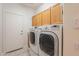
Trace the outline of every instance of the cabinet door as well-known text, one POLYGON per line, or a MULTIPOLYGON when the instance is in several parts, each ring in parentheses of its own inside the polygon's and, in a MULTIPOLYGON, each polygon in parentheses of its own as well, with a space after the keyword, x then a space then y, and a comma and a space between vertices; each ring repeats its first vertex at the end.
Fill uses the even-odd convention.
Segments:
POLYGON ((41 13, 36 15, 34 17, 33 15, 32 22, 32 26, 41 26, 41 13))
POLYGON ((60 4, 58 4, 52 7, 51 8, 51 24, 58 24, 63 22, 62 13, 62 8, 60 4))
POLYGON ((50 8, 42 12, 42 25, 49 25, 50 23, 50 8))
POLYGON ((41 22, 42 18, 41 17, 41 13, 39 14, 37 14, 36 18, 37 26, 41 26, 41 22))

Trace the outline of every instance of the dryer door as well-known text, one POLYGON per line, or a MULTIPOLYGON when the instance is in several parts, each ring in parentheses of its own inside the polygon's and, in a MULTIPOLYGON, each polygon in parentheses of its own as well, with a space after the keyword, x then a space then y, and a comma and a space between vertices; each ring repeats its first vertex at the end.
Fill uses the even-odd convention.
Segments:
POLYGON ((30 32, 30 40, 31 44, 35 44, 35 33, 34 32, 30 32))
POLYGON ((57 35, 53 33, 51 34, 42 33, 40 34, 39 43, 40 49, 45 53, 51 56, 57 55, 58 53, 58 39, 57 35), (52 34, 53 34, 53 35, 52 36, 52 34))

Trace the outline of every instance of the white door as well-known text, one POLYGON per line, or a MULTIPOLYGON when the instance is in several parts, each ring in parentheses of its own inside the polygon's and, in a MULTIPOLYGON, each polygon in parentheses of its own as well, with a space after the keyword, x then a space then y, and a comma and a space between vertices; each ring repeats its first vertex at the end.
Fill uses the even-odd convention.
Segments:
POLYGON ((23 26, 22 28, 23 24, 22 25, 23 21, 23 15, 20 15, 16 13, 9 12, 5 12, 5 35, 6 33, 5 38, 5 48, 6 52, 7 52, 18 49, 23 47, 23 42, 24 44, 23 39, 23 26))

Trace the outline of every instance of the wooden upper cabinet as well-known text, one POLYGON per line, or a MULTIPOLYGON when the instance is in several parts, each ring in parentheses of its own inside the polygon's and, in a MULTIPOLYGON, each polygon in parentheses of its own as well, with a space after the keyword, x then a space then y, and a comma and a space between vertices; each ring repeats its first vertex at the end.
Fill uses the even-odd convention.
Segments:
POLYGON ((41 26, 41 14, 36 14, 38 15, 33 16, 32 21, 32 26, 41 26))
POLYGON ((50 23, 50 8, 42 12, 42 25, 49 25, 50 23))
POLYGON ((32 22, 32 26, 39 26, 44 25, 57 24, 62 24, 63 23, 63 19, 62 10, 63 12, 61 4, 55 4, 57 5, 50 7, 52 8, 49 8, 46 10, 34 16, 33 15, 32 22))
POLYGON ((61 4, 56 4, 55 6, 51 7, 51 24, 59 24, 63 23, 62 12, 62 8, 61 4))

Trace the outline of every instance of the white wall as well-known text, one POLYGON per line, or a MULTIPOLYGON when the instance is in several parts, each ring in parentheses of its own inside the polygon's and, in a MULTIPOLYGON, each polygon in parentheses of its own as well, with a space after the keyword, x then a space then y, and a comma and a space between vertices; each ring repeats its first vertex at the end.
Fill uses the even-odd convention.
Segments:
POLYGON ((0 4, 0 54, 2 50, 2 4, 0 4))
POLYGON ((30 27, 32 27, 32 22, 31 24, 32 20, 32 16, 34 15, 34 10, 31 8, 25 6, 21 4, 3 4, 3 8, 5 8, 3 10, 9 11, 20 14, 20 15, 24 15, 23 25, 25 26, 23 26, 24 30, 24 45, 26 46, 24 46, 27 51, 27 47, 28 39, 27 34, 29 30, 30 27))
POLYGON ((36 9, 36 14, 47 9, 56 4, 57 3, 45 3, 43 4, 39 7, 36 9))
MULTIPOLYGON (((64 45, 63 43, 64 47, 63 45, 64 49, 64 55, 68 55, 66 56, 70 55, 73 56, 71 55, 76 56, 78 55, 79 57, 79 28, 77 29, 76 30, 75 25, 76 27, 75 22, 77 18, 79 21, 79 4, 64 4, 64 14, 63 12, 64 16, 64 45)), ((78 23, 79 23, 79 22, 78 21, 78 23)), ((78 26, 79 26, 79 25, 78 24, 78 26)))

